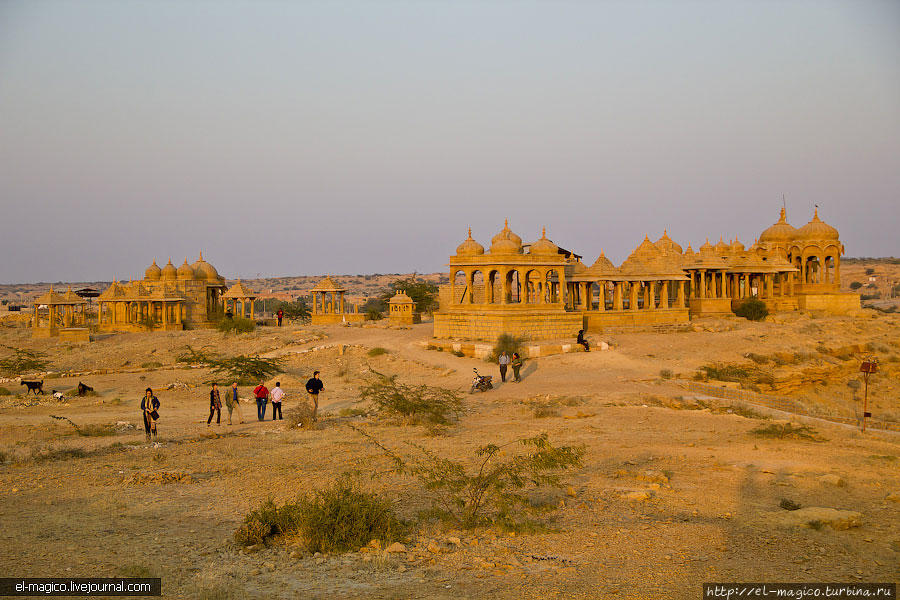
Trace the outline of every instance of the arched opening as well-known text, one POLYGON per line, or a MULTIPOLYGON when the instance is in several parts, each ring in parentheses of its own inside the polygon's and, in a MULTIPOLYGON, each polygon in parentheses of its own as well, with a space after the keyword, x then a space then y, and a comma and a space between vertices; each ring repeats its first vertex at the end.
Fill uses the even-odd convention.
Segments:
POLYGON ((546 291, 544 295, 547 303, 555 303, 560 302, 560 292, 559 287, 560 279, 557 271, 553 269, 547 271, 546 278, 546 291))
POLYGON ((535 270, 528 270, 524 278, 524 290, 523 294, 525 303, 532 304, 536 304, 540 302, 541 287, 541 276, 539 272, 535 270))
POLYGON ((465 302, 465 294, 467 293, 466 278, 465 272, 461 270, 455 270, 451 275, 450 279, 451 291, 451 302, 454 304, 461 304, 465 302))
POLYGON ((472 299, 472 303, 477 304, 484 304, 486 300, 485 280, 482 271, 477 270, 472 273, 472 288, 471 293, 472 299))
POLYGON ((489 270, 485 284, 485 303, 492 304, 501 302, 502 292, 501 279, 497 270, 489 270))

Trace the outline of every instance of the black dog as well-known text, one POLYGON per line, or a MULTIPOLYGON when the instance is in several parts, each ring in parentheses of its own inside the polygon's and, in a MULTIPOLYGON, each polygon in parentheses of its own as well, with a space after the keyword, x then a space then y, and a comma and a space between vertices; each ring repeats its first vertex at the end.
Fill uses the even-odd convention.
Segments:
POLYGON ((27 386, 26 394, 33 391, 36 396, 39 392, 42 396, 44 394, 43 389, 43 379, 39 382, 31 381, 21 381, 21 385, 27 386))
POLYGON ((77 388, 77 396, 85 396, 89 392, 93 392, 94 390, 93 388, 79 381, 77 388))

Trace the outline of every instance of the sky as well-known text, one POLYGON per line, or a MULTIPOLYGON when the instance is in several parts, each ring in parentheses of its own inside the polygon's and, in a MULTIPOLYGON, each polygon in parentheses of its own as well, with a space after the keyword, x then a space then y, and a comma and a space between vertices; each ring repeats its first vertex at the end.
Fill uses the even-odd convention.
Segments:
POLYGON ((839 229, 848 256, 900 256, 900 1, 634 1, 331 1, 0 0, 0 283, 138 278, 151 261, 194 262, 199 251, 227 277, 441 271, 469 227, 485 247, 504 221, 526 241, 536 240, 545 225, 549 238, 593 261, 602 249, 618 265, 647 235, 656 240, 664 231, 684 246, 737 236, 747 245, 777 218, 784 197, 792 225, 805 225, 818 203, 821 218, 839 229))

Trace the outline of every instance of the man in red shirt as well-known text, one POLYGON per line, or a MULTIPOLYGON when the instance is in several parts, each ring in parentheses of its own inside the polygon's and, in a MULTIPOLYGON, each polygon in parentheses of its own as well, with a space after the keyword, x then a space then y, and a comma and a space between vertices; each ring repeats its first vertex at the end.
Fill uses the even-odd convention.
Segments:
POLYGON ((260 382, 259 386, 254 389, 254 395, 256 399, 258 411, 258 421, 264 421, 266 409, 269 396, 269 391, 264 382, 260 382))

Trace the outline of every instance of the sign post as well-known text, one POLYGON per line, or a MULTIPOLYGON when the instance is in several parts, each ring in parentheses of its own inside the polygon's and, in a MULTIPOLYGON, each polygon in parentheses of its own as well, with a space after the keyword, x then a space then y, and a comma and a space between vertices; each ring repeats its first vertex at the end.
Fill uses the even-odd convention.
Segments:
POLYGON ((860 370, 864 375, 864 407, 862 423, 862 432, 865 432, 866 428, 866 419, 872 415, 867 410, 867 396, 869 375, 878 371, 878 364, 877 359, 873 357, 869 357, 861 363, 860 370))

